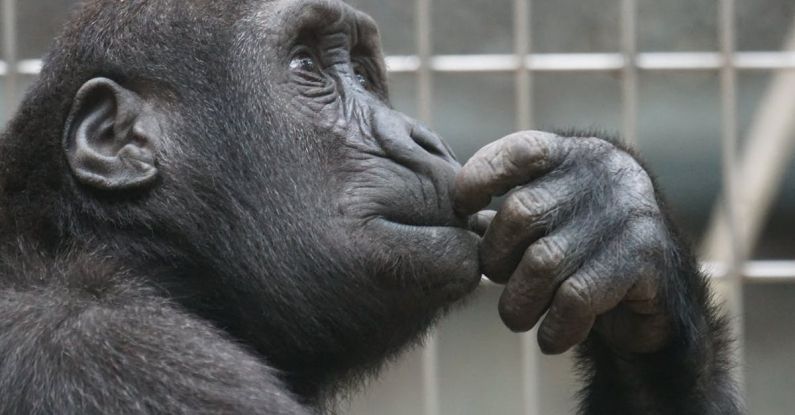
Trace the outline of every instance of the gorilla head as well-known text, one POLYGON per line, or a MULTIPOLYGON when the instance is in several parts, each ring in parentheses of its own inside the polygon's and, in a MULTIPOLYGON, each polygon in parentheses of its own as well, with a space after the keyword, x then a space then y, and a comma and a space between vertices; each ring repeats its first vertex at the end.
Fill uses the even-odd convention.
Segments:
POLYGON ((40 78, 4 137, 2 152, 2 233, 7 241, 27 241, 49 255, 88 251, 147 276, 147 282, 251 348, 287 375, 296 391, 309 395, 354 368, 369 368, 417 336, 448 305, 472 290, 478 284, 477 236, 463 228, 467 218, 454 215, 449 191, 458 166, 449 148, 435 134, 390 107, 377 28, 371 18, 336 0, 300 0, 223 2, 204 0, 117 1, 91 1, 61 36, 47 58, 40 78))

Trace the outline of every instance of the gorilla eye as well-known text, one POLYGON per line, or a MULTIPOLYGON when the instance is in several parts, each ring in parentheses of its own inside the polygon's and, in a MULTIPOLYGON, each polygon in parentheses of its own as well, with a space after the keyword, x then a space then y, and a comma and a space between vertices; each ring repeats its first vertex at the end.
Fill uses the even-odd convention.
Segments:
POLYGON ((304 50, 295 54, 291 61, 289 65, 290 70, 298 70, 308 72, 314 72, 318 70, 318 65, 314 57, 304 50))
POLYGON ((355 74, 357 80, 363 87, 368 88, 369 86, 369 82, 367 79, 366 75, 362 74, 362 73, 357 71, 355 74))

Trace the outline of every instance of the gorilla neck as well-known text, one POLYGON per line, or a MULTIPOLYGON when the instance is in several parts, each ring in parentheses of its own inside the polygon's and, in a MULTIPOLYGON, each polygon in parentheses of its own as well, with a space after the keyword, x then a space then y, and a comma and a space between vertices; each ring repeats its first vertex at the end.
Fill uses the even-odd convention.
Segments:
MULTIPOLYGON (((348 315, 323 316, 326 326, 330 320, 334 324, 323 333, 309 323, 295 327, 295 321, 312 321, 314 310, 307 307, 299 307, 292 311, 292 323, 288 325, 275 309, 283 307, 274 292, 261 296, 251 296, 226 282, 250 279, 246 269, 228 266, 224 270, 221 258, 207 258, 175 247, 173 241, 122 232, 81 232, 64 237, 62 232, 48 232, 37 237, 6 234, 0 250, 0 265, 8 272, 21 269, 51 269, 43 275, 52 275, 59 269, 70 269, 87 275, 76 280, 87 278, 104 291, 129 284, 131 279, 141 283, 149 293, 168 299, 190 314, 211 324, 227 333, 231 342, 245 345, 265 363, 279 371, 288 387, 306 403, 321 407, 334 400, 339 393, 360 386, 362 382, 379 371, 382 364, 402 351, 406 345, 416 342, 435 319, 439 310, 428 310, 420 314, 402 309, 400 304, 386 304, 383 308, 395 310, 395 317, 378 316, 376 325, 363 328, 348 315), (36 261, 33 265, 20 265, 18 261, 36 261), (53 243, 56 234, 62 235, 53 243), (406 319, 407 314, 416 317, 406 319)), ((30 276, 32 283, 47 283, 38 279, 30 276)))
POLYGON ((284 307, 276 292, 264 292, 254 296, 244 288, 228 282, 250 280, 252 274, 264 271, 238 266, 244 261, 176 249, 173 241, 156 242, 152 237, 130 237, 117 234, 109 241, 106 255, 147 279, 169 299, 191 314, 211 323, 228 334, 232 342, 245 345, 266 364, 278 370, 289 389, 309 405, 323 406, 342 391, 356 387, 370 374, 375 374, 383 362, 384 354, 396 355, 410 339, 414 339, 430 324, 430 320, 417 319, 417 324, 407 327, 404 321, 400 327, 378 335, 402 339, 390 345, 390 349, 376 348, 362 341, 364 335, 350 335, 347 316, 338 316, 339 326, 331 330, 338 338, 311 328, 309 323, 296 327, 295 322, 313 320, 312 309, 290 311, 290 315, 277 318, 277 310, 284 307))

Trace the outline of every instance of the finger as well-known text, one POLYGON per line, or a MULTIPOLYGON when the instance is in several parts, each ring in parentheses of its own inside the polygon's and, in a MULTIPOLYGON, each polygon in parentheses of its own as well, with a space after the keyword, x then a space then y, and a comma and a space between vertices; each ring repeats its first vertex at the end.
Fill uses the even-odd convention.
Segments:
POLYGON ((588 263, 561 284, 556 292, 548 313, 539 329, 538 339, 542 352, 549 354, 560 354, 585 340, 593 327, 596 317, 616 307, 626 295, 635 280, 635 276, 621 265, 633 256, 628 256, 619 249, 614 251, 615 244, 609 244, 598 257, 588 263))
POLYGON ((504 194, 514 187, 525 184, 532 179, 541 176, 560 163, 564 155, 564 140, 554 134, 536 131, 526 131, 512 134, 481 149, 469 160, 456 176, 454 202, 457 212, 464 214, 471 214, 487 206, 491 197, 504 194))
POLYGON ((566 208, 572 198, 569 192, 574 186, 574 178, 567 176, 556 178, 545 178, 531 185, 517 190, 506 199, 485 234, 480 247, 481 268, 484 274, 494 281, 500 283, 506 282, 516 268, 528 246, 547 232, 566 208))
POLYGON ((578 229, 572 225, 539 240, 531 245, 526 251, 519 265, 509 280, 499 302, 499 313, 502 320, 509 329, 516 332, 522 332, 530 330, 538 321, 548 307, 557 288, 564 279, 569 276, 568 268, 573 261, 567 255, 572 251, 571 245, 578 229))
POLYGON ((469 218, 468 225, 469 230, 474 232, 481 236, 483 236, 493 220, 497 212, 493 210, 485 210, 477 213, 473 215, 469 218))

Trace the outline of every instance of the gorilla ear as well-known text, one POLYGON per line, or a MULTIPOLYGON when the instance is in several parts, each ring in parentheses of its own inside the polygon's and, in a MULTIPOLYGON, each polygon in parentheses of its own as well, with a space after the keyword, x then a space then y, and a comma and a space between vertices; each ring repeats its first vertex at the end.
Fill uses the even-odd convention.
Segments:
POLYGON ((102 190, 111 191, 145 188, 155 182, 158 172, 155 159, 155 150, 159 143, 161 132, 160 126, 150 105, 135 93, 106 78, 95 78, 85 83, 76 94, 65 128, 64 148, 71 171, 82 184, 102 190))

